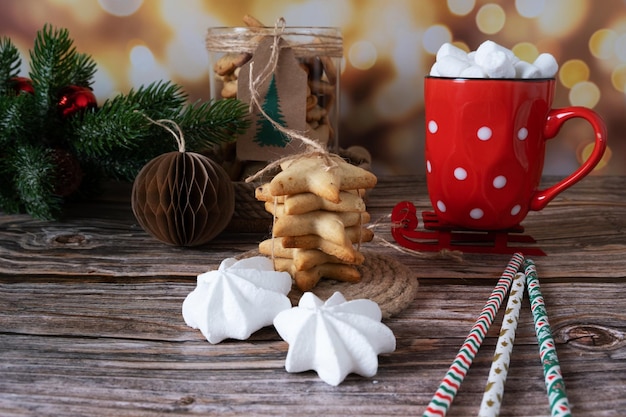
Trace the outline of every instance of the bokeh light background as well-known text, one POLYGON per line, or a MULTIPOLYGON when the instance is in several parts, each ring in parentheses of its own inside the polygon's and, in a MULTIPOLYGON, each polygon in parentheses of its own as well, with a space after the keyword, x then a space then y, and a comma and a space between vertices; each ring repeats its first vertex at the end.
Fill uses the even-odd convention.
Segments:
MULTIPOLYGON (((155 80, 168 79, 182 85, 192 101, 210 98, 208 58, 204 45, 206 29, 212 26, 241 26, 243 14, 250 13, 270 26, 281 16, 292 26, 337 26, 344 34, 344 57, 341 84, 342 91, 339 132, 341 147, 358 144, 370 149, 374 157, 374 171, 378 174, 420 174, 424 172, 423 80, 434 61, 434 54, 443 42, 452 42, 468 50, 475 50, 482 41, 490 39, 514 50, 520 58, 531 61, 541 52, 552 53, 560 64, 555 107, 577 105, 592 108, 604 118, 609 132, 609 150, 595 174, 626 174, 626 0, 387 0, 41 0, 3 0, 0 4, 0 36, 9 36, 23 53, 23 76, 28 72, 28 53, 36 33, 46 22, 68 29, 78 49, 91 55, 99 65, 94 88, 99 101, 155 80)), ((575 120, 566 124, 557 139, 549 141, 545 173, 563 176, 576 169, 591 147, 592 129, 583 121, 575 120)))

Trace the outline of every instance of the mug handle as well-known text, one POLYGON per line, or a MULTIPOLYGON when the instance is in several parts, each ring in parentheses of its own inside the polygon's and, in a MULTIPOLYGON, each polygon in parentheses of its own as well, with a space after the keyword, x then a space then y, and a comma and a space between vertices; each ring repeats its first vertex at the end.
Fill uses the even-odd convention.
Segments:
POLYGON ((542 209, 554 198, 560 193, 573 185, 590 173, 601 160, 606 148, 606 138, 607 134, 605 124, 598 114, 589 108, 578 106, 572 106, 567 108, 557 109, 552 109, 549 111, 544 129, 544 139, 550 139, 555 137, 558 133, 565 121, 574 118, 580 118, 584 119, 590 123, 595 133, 595 142, 593 150, 591 154, 585 162, 575 171, 567 177, 556 184, 546 189, 536 191, 530 203, 530 210, 537 211, 542 209))

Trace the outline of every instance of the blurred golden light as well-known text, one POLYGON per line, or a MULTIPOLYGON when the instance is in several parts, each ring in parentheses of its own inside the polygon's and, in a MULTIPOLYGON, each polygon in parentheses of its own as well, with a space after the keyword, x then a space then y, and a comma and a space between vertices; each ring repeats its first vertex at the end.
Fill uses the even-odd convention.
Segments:
POLYGON ((569 95, 570 104, 574 106, 583 106, 589 108, 594 108, 600 100, 601 93, 599 87, 595 83, 588 81, 583 81, 572 86, 569 95))
POLYGON ((428 28, 424 33, 422 42, 425 50, 432 54, 436 54, 441 45, 447 42, 451 42, 452 34, 450 30, 447 26, 441 25, 433 25, 428 28))
POLYGON ((540 15, 544 9, 545 5, 545 0, 516 0, 515 5, 518 12, 521 16, 528 18, 534 18, 540 15))
POLYGON ((589 80, 590 70, 587 64, 583 61, 579 59, 573 59, 567 61, 561 65, 559 72, 559 78, 562 84, 567 88, 571 88, 578 83, 589 80))
POLYGON ((596 58, 603 59, 609 59, 614 55, 615 42, 618 36, 617 33, 613 30, 607 28, 598 30, 591 35, 589 42, 589 47, 590 51, 596 58))
POLYGON ((614 50, 616 55, 621 62, 626 62, 626 34, 621 34, 615 41, 614 46, 614 50))
POLYGON ((587 15, 590 2, 583 0, 551 0, 546 2, 542 14, 537 17, 540 28, 545 35, 559 37, 565 37, 570 33, 576 31, 584 21, 587 15))
POLYGON ((209 73, 208 58, 208 54, 202 43, 194 42, 197 33, 190 31, 179 30, 178 34, 172 41, 168 43, 166 50, 167 66, 174 73, 190 80, 198 80, 204 77, 209 73))
MULTIPOLYGON (((580 147, 578 153, 577 158, 580 164, 587 160, 593 151, 595 144, 596 143, 592 142, 580 147)), ((600 161, 593 170, 596 171, 600 171, 605 168, 611 159, 612 155, 612 149, 608 145, 600 161)))
POLYGON ((170 77, 166 70, 158 64, 151 50, 146 46, 142 44, 137 44, 131 48, 129 55, 131 65, 129 69, 129 76, 131 83, 135 86, 146 85, 152 82, 170 79, 170 77))
MULTIPOLYGON (((340 27, 346 25, 354 15, 353 4, 348 1, 332 1, 332 13, 329 13, 329 4, 323 0, 307 0, 309 1, 289 2, 285 2, 281 5, 280 2, 270 2, 266 1, 258 3, 265 9, 272 3, 274 3, 277 9, 273 14, 274 20, 279 16, 284 17, 288 25, 293 26, 331 26, 340 27)), ((200 0, 201 3, 210 4, 215 2, 200 0)), ((180 4, 180 0, 176 0, 175 3, 180 4)))
POLYGON ((618 91, 622 92, 626 92, 626 64, 622 64, 614 68, 614 69, 611 75, 611 81, 614 88, 618 91))
POLYGON ((147 46, 139 44, 132 47, 129 54, 130 62, 132 66, 139 67, 149 67, 155 65, 155 60, 151 50, 147 46))
POLYGON ((527 42, 520 42, 512 47, 512 50, 517 57, 522 60, 531 63, 535 61, 539 54, 539 50, 534 44, 527 42))
POLYGON ((115 90, 115 79, 104 67, 100 66, 94 76, 94 82, 92 86, 93 91, 99 102, 102 102, 107 99, 112 98, 120 92, 115 90))
POLYGON ((397 77, 398 78, 412 78, 417 76, 416 68, 421 68, 423 64, 422 62, 424 54, 421 50, 415 51, 416 47, 421 42, 422 38, 421 34, 417 31, 405 31, 400 34, 399 32, 395 45, 391 48, 391 55, 397 77), (407 51, 414 51, 411 53, 407 53, 407 51))
MULTIPOLYGON (((73 16, 73 18, 81 21, 87 24, 96 24, 99 19, 104 15, 102 7, 96 2, 86 2, 79 0, 48 0, 48 3, 52 3, 56 7, 62 10, 64 14, 73 16)), ((47 20, 50 16, 45 16, 46 11, 41 7, 42 17, 47 20)), ((40 8, 40 4, 33 3, 34 8, 40 8)), ((30 10, 28 14, 32 14, 35 10, 30 10)), ((28 2, 22 2, 24 6, 28 2)), ((6 1, 2 4, 5 6, 7 2, 6 1)))
POLYGON ((353 43, 348 52, 348 59, 351 65, 356 68, 362 70, 367 70, 375 65, 377 58, 377 51, 375 47, 371 42, 365 41, 358 41, 353 43))
POLYGON ((479 30, 486 34, 494 34, 500 31, 504 26, 506 19, 506 14, 502 7, 496 4, 486 4, 480 8, 476 16, 476 23, 479 30))
POLYGON ((471 50, 471 49, 465 42, 461 41, 456 41, 452 42, 453 45, 469 53, 471 50))
POLYGON ((110 14, 117 16, 129 16, 133 14, 142 6, 143 0, 98 0, 98 2, 102 8, 104 10, 110 14))
POLYGON ((475 6, 475 0, 447 0, 448 9, 449 9, 451 13, 456 14, 454 15, 464 16, 468 14, 472 11, 475 6))
POLYGON ((380 117, 386 120, 400 120, 404 118, 418 105, 423 96, 423 92, 421 87, 422 79, 417 79, 411 80, 398 78, 381 87, 377 92, 374 105, 377 113, 380 117), (402 100, 397 99, 402 96, 402 100))

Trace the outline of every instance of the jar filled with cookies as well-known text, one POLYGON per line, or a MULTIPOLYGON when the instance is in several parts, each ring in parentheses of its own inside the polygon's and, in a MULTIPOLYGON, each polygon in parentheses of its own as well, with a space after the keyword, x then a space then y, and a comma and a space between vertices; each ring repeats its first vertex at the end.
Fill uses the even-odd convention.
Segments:
POLYGON ((307 147, 302 141, 294 140, 288 132, 293 132, 312 140, 331 151, 336 152, 338 148, 337 128, 340 69, 343 52, 343 41, 340 29, 328 27, 288 27, 281 18, 274 26, 266 26, 250 16, 245 16, 243 27, 217 27, 208 29, 206 42, 210 63, 210 85, 211 97, 215 100, 236 98, 249 104, 250 125, 246 132, 238 137, 236 143, 236 159, 243 163, 256 161, 257 165, 301 152, 307 147))

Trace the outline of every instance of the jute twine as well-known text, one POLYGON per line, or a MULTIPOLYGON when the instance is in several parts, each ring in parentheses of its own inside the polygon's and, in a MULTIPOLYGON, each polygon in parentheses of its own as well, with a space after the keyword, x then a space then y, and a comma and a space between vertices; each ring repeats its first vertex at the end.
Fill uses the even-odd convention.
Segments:
MULTIPOLYGON (((368 250, 363 252, 365 259, 364 263, 357 267, 361 275, 361 280, 356 283, 344 282, 326 279, 322 279, 311 291, 323 300, 327 299, 335 292, 341 292, 347 300, 362 299, 368 299, 376 302, 381 309, 383 318, 389 318, 398 314, 408 307, 412 302, 417 294, 419 282, 412 270, 394 258, 368 250)), ((303 293, 299 289, 295 288, 288 295, 295 306, 303 293)))
MULTIPOLYGON (((357 267, 361 275, 361 280, 357 283, 347 282, 325 279, 321 279, 311 291, 323 299, 327 299, 335 292, 341 292, 348 300, 357 299, 369 299, 378 303, 384 318, 388 318, 404 310, 414 300, 418 287, 418 281, 410 269, 395 259, 372 251, 363 252, 365 260, 363 264, 357 267)), ((328 150, 317 142, 309 138, 303 133, 285 127, 274 120, 264 111, 260 102, 259 88, 277 68, 280 49, 286 44, 280 41, 285 32, 285 22, 282 18, 277 21, 274 29, 271 55, 266 65, 257 75, 253 77, 254 62, 251 62, 249 82, 250 100, 250 111, 257 110, 272 124, 274 128, 293 140, 297 140, 306 146, 306 151, 271 162, 267 166, 245 180, 247 184, 272 171, 285 162, 302 158, 317 157, 323 159, 325 170, 337 169, 337 164, 328 150)), ((303 293, 294 286, 289 296, 295 306, 303 293)), ((259 252, 255 250, 242 255, 241 257, 257 256, 259 252)), ((357 242, 360 250, 361 242, 357 242)), ((210 47, 216 49, 215 44, 210 47)))
MULTIPOLYGON (((256 109, 276 129, 292 140, 296 140, 305 145, 306 151, 284 157, 269 163, 265 167, 247 178, 244 182, 249 183, 261 177, 268 172, 274 172, 283 162, 315 157, 319 157, 323 162, 324 169, 329 170, 338 168, 338 164, 333 158, 332 154, 326 148, 316 141, 306 136, 305 132, 300 132, 283 126, 265 112, 261 103, 261 98, 259 92, 259 88, 276 70, 279 60, 280 50, 285 47, 290 47, 289 44, 281 42, 282 37, 285 31, 286 25, 284 18, 279 18, 274 28, 273 39, 271 50, 271 54, 265 66, 253 78, 254 70, 254 61, 250 62, 250 74, 248 87, 250 94, 250 106, 249 110, 251 113, 256 109)), ((274 244, 273 226, 272 229, 272 260, 274 260, 274 244)), ((275 214, 273 217, 272 224, 275 222, 275 214)), ((273 201, 277 204, 277 198, 273 201)))
MULTIPOLYGON (((394 258, 365 249, 364 254, 365 262, 357 267, 361 275, 361 280, 357 282, 345 282, 328 279, 321 279, 314 288, 309 291, 326 301, 334 292, 340 292, 347 300, 368 299, 376 302, 380 307, 383 318, 387 319, 398 314, 408 307, 414 299, 418 290, 419 282, 412 270, 394 258)), ((303 292, 294 285, 288 296, 294 306, 298 304, 303 292)), ((251 250, 237 257, 241 259, 256 256, 260 256, 258 250, 251 250)))
POLYGON ((277 130, 292 140, 296 140, 305 145, 307 150, 304 152, 287 156, 269 163, 267 166, 256 173, 246 178, 245 182, 252 182, 265 174, 274 170, 283 163, 287 161, 317 156, 323 159, 326 169, 333 169, 337 167, 336 162, 332 160, 330 152, 326 148, 316 141, 308 137, 305 132, 300 132, 296 130, 285 127, 276 121, 264 111, 259 92, 259 87, 275 72, 279 60, 280 50, 285 47, 291 47, 291 45, 281 42, 286 26, 284 18, 280 18, 276 23, 274 30, 270 57, 264 68, 254 77, 254 62, 250 62, 250 74, 248 87, 250 94, 250 106, 249 111, 252 113, 255 109, 277 130))
POLYGON ((317 27, 286 27, 284 18, 279 18, 274 28, 269 27, 210 28, 205 41, 206 50, 214 52, 233 53, 231 52, 253 54, 256 50, 260 40, 267 36, 275 36, 276 27, 280 27, 282 37, 293 40, 290 46, 297 58, 304 58, 322 56, 341 58, 343 54, 343 41, 341 36, 332 31, 317 27))

